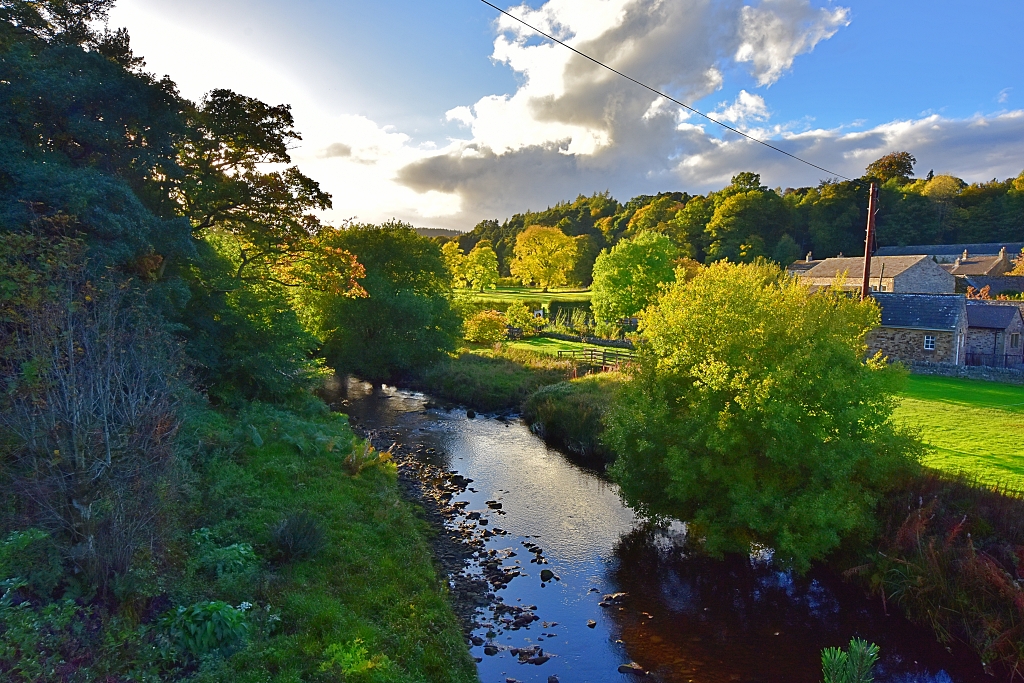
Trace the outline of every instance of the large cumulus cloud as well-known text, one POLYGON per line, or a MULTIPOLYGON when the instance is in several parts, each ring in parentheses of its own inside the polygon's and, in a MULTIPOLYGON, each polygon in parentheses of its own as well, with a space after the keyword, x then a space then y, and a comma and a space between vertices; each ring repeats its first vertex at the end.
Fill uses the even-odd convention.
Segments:
MULTIPOLYGON (((560 46, 541 40, 520 24, 504 16, 498 22, 492 58, 513 68, 522 81, 515 93, 489 96, 448 111, 448 118, 464 125, 467 135, 396 170, 395 181, 416 192, 458 197, 459 213, 435 217, 433 223, 467 227, 482 217, 498 217, 606 188, 619 197, 666 189, 706 190, 721 187, 737 170, 754 169, 769 183, 784 185, 815 184, 827 174, 797 163, 769 149, 722 130, 560 46)), ((1024 116, 1020 111, 960 121, 933 117, 889 123, 869 131, 831 130, 797 130, 797 123, 771 123, 770 86, 794 65, 794 60, 850 23, 848 9, 813 5, 811 0, 764 0, 750 4, 727 0, 550 0, 537 8, 513 7, 509 11, 600 60, 683 101, 696 101, 718 91, 728 71, 746 67, 764 94, 741 91, 733 103, 723 103, 713 115, 842 175, 857 176, 871 160, 894 149, 911 149, 921 161, 968 177, 1017 174, 1024 154, 1024 116)))

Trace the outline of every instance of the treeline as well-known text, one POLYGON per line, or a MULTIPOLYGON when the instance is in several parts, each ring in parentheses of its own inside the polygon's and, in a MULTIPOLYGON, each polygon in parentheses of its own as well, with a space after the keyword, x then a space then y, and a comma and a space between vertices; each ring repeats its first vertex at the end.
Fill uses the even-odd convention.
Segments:
POLYGON ((489 240, 498 256, 501 276, 509 276, 517 236, 531 226, 555 227, 580 241, 580 259, 573 273, 576 283, 588 285, 598 252, 642 231, 660 232, 671 239, 682 255, 705 263, 726 259, 748 263, 762 256, 786 265, 812 251, 816 258, 863 253, 869 183, 880 182, 880 209, 876 219, 878 246, 972 242, 1024 241, 1024 172, 1016 178, 969 184, 955 176, 927 174, 925 178, 913 179, 916 159, 908 152, 895 152, 870 164, 862 178, 846 181, 827 179, 815 187, 772 189, 763 186, 759 175, 748 171, 736 175, 729 186, 702 196, 680 192, 640 195, 621 205, 606 192, 559 204, 544 211, 520 213, 501 223, 495 220, 484 220, 457 241, 466 254, 481 240, 489 240))
POLYGON ((437 245, 403 224, 326 226, 316 216, 332 198, 291 163, 288 147, 299 138, 290 110, 219 88, 196 103, 182 97, 170 78, 156 78, 132 51, 128 33, 103 28, 111 0, 13 0, 0 4, 0 458, 0 679, 16 681, 101 680, 343 680, 371 669, 386 680, 472 680, 475 673, 454 617, 439 587, 419 524, 398 493, 393 465, 356 439, 345 420, 313 395, 327 373, 355 370, 377 380, 442 356, 453 346, 461 324, 450 303, 450 279, 437 245))

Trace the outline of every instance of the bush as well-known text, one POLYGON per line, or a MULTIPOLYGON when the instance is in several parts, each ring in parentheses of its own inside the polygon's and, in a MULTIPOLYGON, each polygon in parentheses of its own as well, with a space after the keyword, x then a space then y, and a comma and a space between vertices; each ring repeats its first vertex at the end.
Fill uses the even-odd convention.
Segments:
POLYGON ((171 640, 183 651, 197 658, 218 651, 227 655, 242 645, 249 632, 249 628, 244 609, 234 607, 222 601, 205 601, 186 606, 181 606, 163 617, 163 623, 171 640))
POLYGON ((320 552, 326 544, 326 535, 322 527, 314 516, 306 512, 301 512, 296 514, 289 515, 274 526, 271 532, 271 542, 278 556, 285 561, 289 561, 311 557, 320 552))
POLYGON ((0 581, 15 580, 34 595, 45 599, 51 596, 61 581, 63 570, 58 550, 49 534, 42 530, 33 528, 21 531, 13 531, 0 544, 0 581))
POLYGON ((504 315, 498 311, 488 310, 477 314, 465 321, 464 326, 464 338, 468 341, 488 344, 492 344, 501 340, 507 336, 507 323, 504 315))
POLYGON ((872 300, 862 302, 835 291, 812 292, 772 264, 719 262, 703 270, 690 282, 677 282, 641 316, 639 366, 608 417, 608 443, 619 456, 612 470, 628 503, 643 514, 686 520, 710 553, 749 552, 751 542, 774 548, 776 559, 803 571, 851 536, 868 537, 874 530, 873 507, 885 492, 917 469, 921 443, 891 421, 905 371, 876 357, 865 361, 865 335, 878 325, 879 311, 872 300))
POLYGON ((872 683, 874 679, 874 667, 878 660, 879 650, 878 646, 861 639, 853 638, 845 651, 839 648, 825 648, 822 653, 823 683, 872 683))
POLYGON ((507 308, 504 314, 507 324, 512 327, 519 328, 524 336, 530 336, 536 333, 537 329, 537 320, 526 304, 519 302, 512 302, 507 308))

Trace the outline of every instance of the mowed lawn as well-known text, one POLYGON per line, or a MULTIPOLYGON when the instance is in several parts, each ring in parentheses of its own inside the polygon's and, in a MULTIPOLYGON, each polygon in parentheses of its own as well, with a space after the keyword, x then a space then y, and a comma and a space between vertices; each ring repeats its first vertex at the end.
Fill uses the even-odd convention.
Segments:
POLYGON ((543 305, 548 305, 553 301, 569 303, 588 303, 592 297, 589 290, 571 289, 552 289, 545 293, 539 288, 516 287, 518 288, 499 288, 465 294, 481 301, 491 301, 506 304, 516 302, 539 302, 543 305))
POLYGON ((920 429, 923 440, 934 449, 925 459, 925 465, 953 472, 964 471, 990 483, 1024 491, 1024 387, 976 380, 913 375, 909 379, 902 404, 896 411, 896 419, 920 429))
POLYGON ((511 348, 520 349, 557 356, 558 352, 564 350, 578 350, 588 348, 595 348, 592 344, 588 345, 583 343, 542 337, 533 337, 517 341, 505 342, 505 345, 511 348))

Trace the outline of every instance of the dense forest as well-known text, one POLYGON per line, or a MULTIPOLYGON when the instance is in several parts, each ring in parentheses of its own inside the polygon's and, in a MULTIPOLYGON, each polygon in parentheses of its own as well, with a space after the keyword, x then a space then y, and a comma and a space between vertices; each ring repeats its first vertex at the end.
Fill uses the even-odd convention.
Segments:
POLYGON ((877 246, 971 242, 1024 241, 1024 172, 1016 178, 969 184, 955 176, 927 174, 924 178, 914 179, 915 158, 907 152, 895 152, 871 164, 862 178, 848 181, 826 179, 816 187, 770 189, 762 185, 758 173, 737 173, 729 186, 703 196, 677 192, 637 196, 622 205, 606 192, 558 204, 543 211, 517 214, 505 221, 485 220, 457 241, 467 254, 480 240, 489 240, 498 255, 501 275, 508 276, 517 234, 533 225, 554 226, 580 242, 580 259, 575 274, 578 284, 589 284, 592 267, 598 252, 644 230, 666 234, 683 255, 707 263, 725 258, 735 261, 751 261, 762 255, 785 265, 811 252, 818 258, 862 253, 870 182, 880 182, 880 208, 877 218, 877 246))

